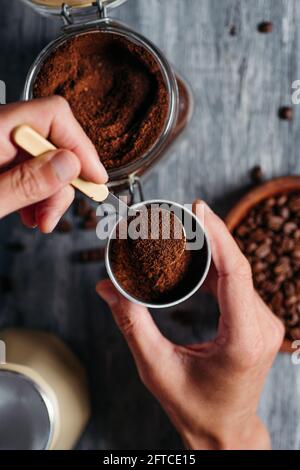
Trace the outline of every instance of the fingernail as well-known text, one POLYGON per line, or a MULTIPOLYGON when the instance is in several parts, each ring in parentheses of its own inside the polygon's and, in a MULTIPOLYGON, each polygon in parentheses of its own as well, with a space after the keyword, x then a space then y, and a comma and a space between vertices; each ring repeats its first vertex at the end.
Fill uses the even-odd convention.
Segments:
POLYGON ((195 208, 200 207, 202 207, 210 213, 212 213, 213 212, 209 205, 204 201, 200 199, 199 199, 194 202, 194 206, 195 208))
POLYGON ((105 168, 101 162, 99 160, 99 169, 101 173, 101 176, 104 184, 105 183, 109 180, 107 179, 109 179, 108 174, 105 168))
POLYGON ((47 232, 49 233, 53 232, 56 227, 58 224, 60 220, 61 216, 56 216, 58 217, 53 217, 48 221, 47 232))
POLYGON ((209 213, 213 213, 213 210, 211 208, 206 202, 202 201, 203 204, 206 209, 209 213))
POLYGON ((113 287, 112 286, 104 285, 100 283, 96 287, 96 291, 109 306, 112 306, 117 304, 119 300, 117 295, 113 289, 113 287))
POLYGON ((71 181, 77 176, 79 167, 79 163, 73 155, 69 152, 64 151, 60 151, 55 154, 51 161, 57 176, 61 182, 65 183, 71 181))

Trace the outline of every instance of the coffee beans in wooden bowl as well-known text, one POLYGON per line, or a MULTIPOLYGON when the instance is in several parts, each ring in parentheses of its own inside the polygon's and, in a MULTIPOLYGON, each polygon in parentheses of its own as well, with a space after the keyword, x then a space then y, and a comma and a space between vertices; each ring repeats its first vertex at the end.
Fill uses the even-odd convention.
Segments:
POLYGON ((280 193, 280 184, 273 186, 270 182, 265 185, 271 191, 257 190, 252 193, 253 198, 258 201, 251 205, 251 192, 229 216, 227 222, 239 246, 248 259, 252 268, 255 287, 263 299, 271 309, 283 322, 286 328, 286 340, 284 349, 288 350, 292 340, 300 339, 300 189, 280 193), (268 197, 261 198, 264 193, 270 193, 268 197))

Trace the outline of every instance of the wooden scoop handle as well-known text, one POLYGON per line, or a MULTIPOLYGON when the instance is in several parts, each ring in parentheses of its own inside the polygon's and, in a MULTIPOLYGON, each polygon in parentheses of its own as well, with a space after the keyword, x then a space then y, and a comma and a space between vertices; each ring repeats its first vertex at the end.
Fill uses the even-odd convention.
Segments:
MULTIPOLYGON (((32 128, 26 125, 23 125, 16 128, 13 133, 13 138, 15 143, 33 157, 39 157, 49 151, 56 150, 56 147, 48 141, 32 128)), ((109 191, 106 185, 102 184, 97 184, 85 181, 82 179, 78 178, 72 182, 71 185, 93 200, 100 203, 107 199, 109 191)))

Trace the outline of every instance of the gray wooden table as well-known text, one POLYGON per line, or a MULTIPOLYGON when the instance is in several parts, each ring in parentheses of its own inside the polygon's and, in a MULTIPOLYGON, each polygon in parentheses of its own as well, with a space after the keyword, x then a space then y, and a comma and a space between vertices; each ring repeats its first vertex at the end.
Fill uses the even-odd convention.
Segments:
MULTIPOLYGON (((187 204, 200 195, 222 214, 247 187, 249 167, 261 163, 268 177, 299 172, 300 124, 300 107, 295 107, 295 120, 291 123, 280 121, 277 116, 279 106, 291 103, 291 82, 300 77, 300 2, 296 0, 131 0, 113 13, 150 38, 163 49, 175 66, 190 81, 195 97, 195 112, 193 120, 184 135, 170 151, 169 156, 154 169, 144 185, 146 196, 166 198, 187 204), (257 23, 270 19, 274 24, 274 33, 264 35, 257 32, 257 23), (229 34, 230 25, 236 26, 236 37, 229 34)), ((139 382, 131 357, 106 308, 94 292, 95 281, 105 274, 100 265, 78 265, 70 262, 70 256, 74 250, 98 245, 95 235, 78 229, 67 235, 54 234, 46 237, 22 227, 16 215, 0 222, 0 236, 3 243, 13 240, 22 241, 27 248, 16 256, 0 248, 0 272, 14 278, 14 292, 0 298, 0 327, 15 326, 52 331, 62 337, 79 356, 87 368, 92 391, 93 413, 91 422, 79 445, 80 449, 151 449, 180 448, 180 441, 157 404, 139 382)), ((18 100, 28 68, 42 47, 59 33, 60 24, 56 21, 39 17, 17 0, 0 0, 0 79, 6 81, 9 101, 18 100)), ((292 364, 289 356, 279 355, 269 376, 261 402, 261 415, 271 431, 274 449, 300 449, 300 368, 292 364)), ((172 310, 155 314, 156 321, 167 336, 179 342, 192 342, 214 336, 217 318, 217 307, 210 299, 197 295, 179 309, 188 311, 190 322, 184 325, 173 319, 172 310)))

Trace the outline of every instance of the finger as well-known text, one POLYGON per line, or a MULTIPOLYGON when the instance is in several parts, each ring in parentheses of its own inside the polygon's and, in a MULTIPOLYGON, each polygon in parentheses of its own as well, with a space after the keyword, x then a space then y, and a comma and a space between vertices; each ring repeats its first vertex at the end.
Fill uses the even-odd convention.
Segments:
POLYGON ((64 187, 56 193, 51 197, 35 205, 35 221, 41 232, 46 233, 50 233, 54 230, 62 216, 68 209, 73 201, 75 196, 75 192, 73 188, 69 185, 64 187))
POLYGON ((34 205, 22 209, 19 211, 22 223, 27 227, 30 228, 36 228, 37 226, 37 224, 35 218, 35 207, 34 205))
POLYGON ((29 206, 50 197, 77 177, 80 172, 80 163, 77 157, 71 152, 62 150, 51 152, 40 158, 27 161, 0 175, 0 218, 8 214, 24 207, 29 206))
POLYGON ((29 102, 18 103, 7 105, 0 110, 0 122, 1 134, 0 154, 6 161, 0 163, 8 163, 17 155, 17 150, 11 139, 11 134, 14 128, 22 124, 26 124, 32 127, 44 137, 50 140, 56 147, 72 151, 80 160, 82 168, 81 176, 85 179, 97 183, 105 183, 108 178, 107 173, 100 161, 96 149, 75 118, 67 101, 61 97, 57 96, 53 96, 49 98, 36 99, 29 102))
POLYGON ((201 287, 201 291, 202 291, 209 294, 215 296, 213 297, 217 297, 217 283, 218 279, 216 270, 214 265, 212 264, 209 271, 206 279, 204 283, 201 287))
POLYGON ((214 265, 217 275, 217 295, 221 311, 221 333, 232 339, 237 340, 238 338, 242 341, 253 338, 260 331, 257 319, 257 306, 250 265, 244 256, 222 220, 202 201, 197 201, 194 205, 194 209, 197 215, 204 226, 211 244, 212 254, 214 265))
POLYGON ((106 280, 98 283, 96 289, 98 293, 107 303, 111 309, 115 320, 118 326, 125 338, 131 350, 137 364, 140 369, 146 366, 158 366, 158 361, 163 361, 163 357, 173 349, 172 345, 160 332, 153 320, 149 312, 146 308, 130 302, 119 293, 110 281, 106 280))

